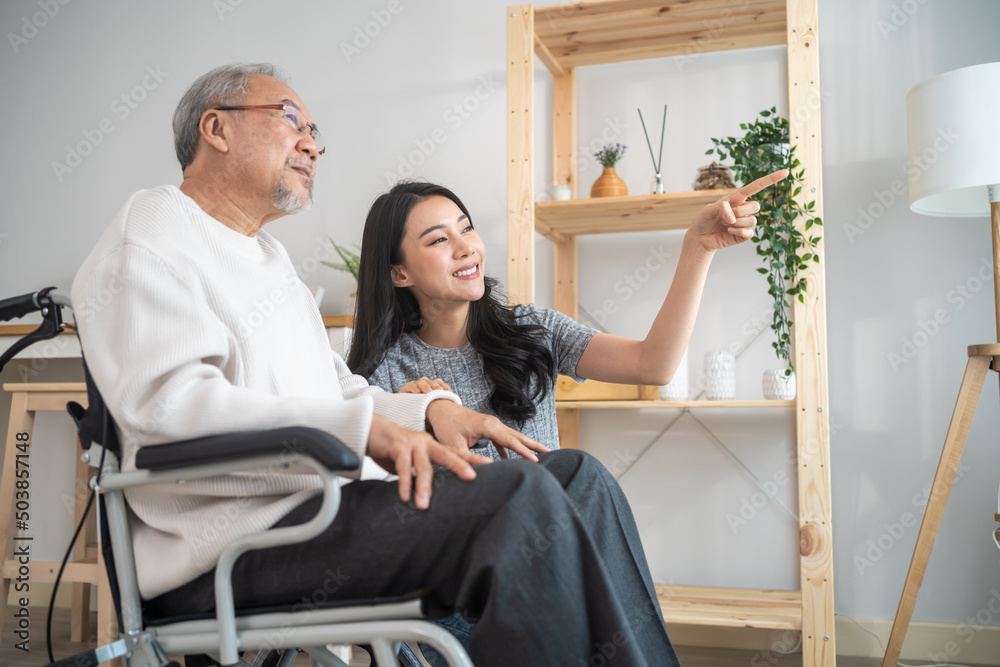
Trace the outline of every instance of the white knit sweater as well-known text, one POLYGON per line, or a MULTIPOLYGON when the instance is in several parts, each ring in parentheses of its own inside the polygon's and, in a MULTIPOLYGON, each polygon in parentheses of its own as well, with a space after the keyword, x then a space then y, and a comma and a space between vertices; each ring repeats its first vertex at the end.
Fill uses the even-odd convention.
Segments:
MULTIPOLYGON (((175 186, 165 186, 133 194, 80 268, 72 287, 72 300, 87 364, 116 422, 123 447, 122 470, 133 470, 137 447, 218 433, 293 425, 313 426, 334 434, 361 457, 365 452, 373 411, 411 429, 424 430, 425 407, 437 397, 459 401, 453 393, 389 394, 352 375, 343 360, 332 351, 311 292, 299 279, 283 247, 264 230, 252 238, 232 230, 205 213, 175 186)), ((141 596, 148 599, 183 584, 212 569, 225 546, 240 536, 267 528, 319 490, 316 475, 260 472, 220 476, 186 483, 153 485, 127 491, 141 596)))

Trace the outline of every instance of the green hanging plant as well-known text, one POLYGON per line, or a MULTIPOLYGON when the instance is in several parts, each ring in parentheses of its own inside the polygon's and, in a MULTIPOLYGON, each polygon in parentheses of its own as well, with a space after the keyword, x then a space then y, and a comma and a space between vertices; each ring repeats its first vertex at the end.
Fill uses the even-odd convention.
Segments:
POLYGON ((767 276, 768 290, 774 301, 774 314, 771 326, 777 337, 772 345, 778 358, 786 360, 788 367, 786 375, 794 369, 791 353, 791 328, 789 296, 803 303, 807 285, 800 272, 807 270, 810 262, 819 263, 814 247, 822 237, 807 235, 812 226, 822 226, 822 220, 814 214, 815 200, 803 204, 797 199, 802 191, 804 173, 790 140, 788 120, 779 116, 775 107, 763 111, 752 123, 741 123, 740 128, 746 132, 742 138, 711 139, 714 145, 705 155, 716 153, 721 160, 732 158, 732 170, 737 179, 745 184, 780 169, 790 169, 789 177, 767 188, 756 196, 762 208, 757 215, 758 222, 753 239, 757 253, 766 265, 757 272, 767 276), (801 215, 804 219, 803 232, 794 223, 801 215))
MULTIPOLYGON (((347 272, 351 274, 357 282, 359 274, 360 258, 359 254, 347 248, 338 245, 332 238, 327 237, 331 244, 342 260, 342 263, 338 263, 323 261, 321 263, 336 270, 347 272)), ((354 298, 357 293, 357 289, 349 295, 354 298)), ((351 244, 360 252, 361 248, 356 244, 351 244)))

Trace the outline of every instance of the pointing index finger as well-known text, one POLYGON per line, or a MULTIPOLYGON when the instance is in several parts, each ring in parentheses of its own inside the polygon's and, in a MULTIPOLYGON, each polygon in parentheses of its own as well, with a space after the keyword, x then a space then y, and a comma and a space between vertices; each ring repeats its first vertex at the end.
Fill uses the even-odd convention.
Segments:
POLYGON ((739 189, 733 194, 740 195, 744 200, 787 177, 790 173, 788 169, 783 169, 757 179, 739 189))

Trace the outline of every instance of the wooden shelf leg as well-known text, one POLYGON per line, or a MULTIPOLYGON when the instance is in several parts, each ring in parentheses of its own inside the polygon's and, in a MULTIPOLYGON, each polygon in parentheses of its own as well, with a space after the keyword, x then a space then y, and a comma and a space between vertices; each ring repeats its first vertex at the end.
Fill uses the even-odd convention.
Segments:
MULTIPOLYGON (((90 629, 90 611, 91 585, 87 583, 73 583, 72 588, 71 617, 70 639, 74 642, 84 642, 88 640, 90 629)), ((78 458, 76 465, 76 476, 74 484, 74 518, 73 527, 77 526, 81 520, 89 493, 87 482, 89 474, 89 466, 78 458)), ((89 530, 85 529, 81 533, 73 547, 72 560, 78 561, 86 557, 89 530)))
POLYGON ((557 425, 560 442, 560 448, 567 449, 579 449, 579 410, 574 408, 557 408, 557 425))
POLYGON ((921 584, 941 521, 985 379, 990 361, 989 356, 971 356, 968 362, 927 504, 884 657, 881 667, 896 667, 921 584))
POLYGON ((507 118, 507 257, 507 295, 509 304, 529 304, 534 302, 534 202, 533 159, 534 137, 533 107, 534 87, 534 11, 532 4, 508 6, 507 45, 507 107, 510 111, 507 118))

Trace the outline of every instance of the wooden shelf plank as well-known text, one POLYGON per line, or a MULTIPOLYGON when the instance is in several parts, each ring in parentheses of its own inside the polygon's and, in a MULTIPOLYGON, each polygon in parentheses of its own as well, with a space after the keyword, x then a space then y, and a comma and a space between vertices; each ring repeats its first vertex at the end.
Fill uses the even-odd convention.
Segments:
POLYGON ((555 401, 609 401, 632 400, 656 400, 658 393, 657 386, 607 383, 589 379, 586 383, 579 383, 567 376, 559 375, 557 379, 555 401))
POLYGON ((790 408, 795 407, 795 400, 709 400, 687 401, 633 400, 556 400, 556 409, 608 409, 673 408, 790 408))
POLYGON ((802 629, 801 603, 801 595, 799 591, 671 585, 656 584, 657 596, 666 622, 718 626, 788 629, 802 629))
POLYGON ((354 316, 346 314, 335 314, 331 315, 321 315, 325 327, 354 327, 354 316))
POLYGON ((785 0, 700 0, 694 3, 689 0, 608 0, 541 7, 535 10, 536 31, 540 43, 563 68, 680 55, 694 55, 715 51, 785 44, 787 39, 785 0))
MULTIPOLYGON (((29 324, 0 325, 0 336, 21 336, 29 334, 39 328, 42 322, 37 322, 29 324)), ((58 335, 75 335, 76 332, 70 329, 65 329, 58 335)))
POLYGON ((86 384, 83 382, 60 382, 56 383, 4 383, 2 387, 4 391, 15 392, 86 392, 86 384))
POLYGON ((536 230, 547 237, 554 238, 590 234, 686 229, 703 206, 714 202, 733 190, 717 189, 675 193, 539 202, 535 204, 536 230))

